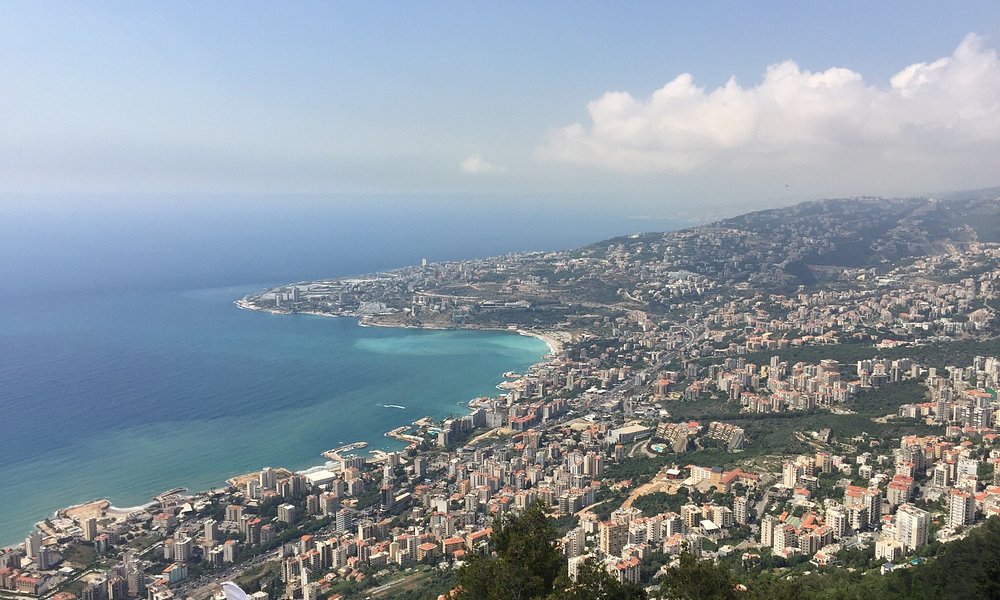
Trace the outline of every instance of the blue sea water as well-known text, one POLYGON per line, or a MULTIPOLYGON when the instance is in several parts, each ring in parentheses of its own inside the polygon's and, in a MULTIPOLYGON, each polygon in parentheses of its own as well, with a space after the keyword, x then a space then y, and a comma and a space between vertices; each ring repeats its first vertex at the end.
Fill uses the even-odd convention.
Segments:
POLYGON ((144 503, 158 492, 180 485, 196 491, 222 485, 227 477, 268 465, 299 469, 321 463, 320 451, 359 439, 381 448, 396 447, 382 433, 427 414, 435 418, 465 413, 468 399, 493 393, 505 370, 522 371, 547 351, 539 340, 502 332, 422 331, 359 327, 353 319, 274 315, 237 310, 234 299, 276 283, 369 272, 429 260, 469 258, 523 250, 568 248, 614 235, 677 226, 672 221, 648 222, 555 206, 540 210, 536 202, 514 199, 499 203, 423 198, 137 198, 6 198, 0 201, 0 458, 0 544, 14 543, 58 507, 105 496, 121 507, 144 503))

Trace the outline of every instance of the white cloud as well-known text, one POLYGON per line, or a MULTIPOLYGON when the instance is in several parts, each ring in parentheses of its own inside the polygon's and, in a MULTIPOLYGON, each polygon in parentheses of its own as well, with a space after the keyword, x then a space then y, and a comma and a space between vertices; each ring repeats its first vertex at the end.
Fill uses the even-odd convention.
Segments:
POLYGON ((505 171, 504 167, 489 163, 477 154, 473 154, 460 163, 460 168, 463 173, 472 174, 496 173, 505 171))
POLYGON ((909 65, 893 76, 888 87, 869 86, 858 72, 838 67, 812 74, 791 61, 768 66, 760 84, 745 88, 733 79, 711 91, 696 85, 691 74, 682 74, 643 100, 624 92, 609 92, 588 104, 590 124, 576 123, 551 132, 536 153, 539 158, 621 171, 667 173, 683 173, 729 169, 754 172, 823 165, 869 172, 902 166, 925 167, 939 158, 963 153, 985 164, 1000 152, 1000 64, 996 51, 985 47, 982 37, 970 33, 950 56, 932 62, 909 65))

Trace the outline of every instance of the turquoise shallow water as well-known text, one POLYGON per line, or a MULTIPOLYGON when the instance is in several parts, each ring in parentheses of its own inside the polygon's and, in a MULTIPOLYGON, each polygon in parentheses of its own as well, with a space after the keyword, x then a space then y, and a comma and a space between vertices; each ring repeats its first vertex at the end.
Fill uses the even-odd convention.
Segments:
POLYGON ((390 442, 382 432, 422 416, 465 412, 468 398, 493 393, 503 371, 524 369, 546 351, 540 340, 495 332, 430 332, 360 328, 353 320, 277 316, 237 310, 231 301, 267 285, 219 288, 256 282, 285 282, 367 273, 416 263, 497 255, 514 251, 571 248, 615 235, 674 228, 676 221, 613 214, 575 198, 383 196, 193 196, 178 197, 134 196, 0 197, 0 544, 21 540, 33 522, 70 503, 108 495, 118 506, 138 504, 169 487, 210 488, 232 474, 269 465, 304 467, 320 462, 319 452, 341 442, 363 439, 380 446, 390 442), (405 410, 380 407, 379 403, 401 405, 405 410))
POLYGON ((426 415, 438 418, 466 412, 469 398, 494 394, 504 371, 526 369, 547 351, 541 340, 502 332, 424 331, 359 327, 354 319, 272 315, 238 310, 231 301, 262 286, 239 288, 48 297, 10 305, 0 327, 0 406, 0 455, 12 458, 0 464, 0 543, 15 543, 37 521, 66 505, 106 495, 118 506, 140 505, 157 492, 179 485, 196 490, 222 485, 226 477, 267 465, 302 468, 323 462, 319 452, 345 442, 365 440, 375 448, 399 447, 383 432, 426 415))

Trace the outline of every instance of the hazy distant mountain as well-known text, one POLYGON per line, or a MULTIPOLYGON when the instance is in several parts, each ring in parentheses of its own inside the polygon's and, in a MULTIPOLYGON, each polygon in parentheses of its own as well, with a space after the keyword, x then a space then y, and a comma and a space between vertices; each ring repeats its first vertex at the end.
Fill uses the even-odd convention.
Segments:
POLYGON ((802 284, 812 284, 848 269, 885 268, 902 259, 945 252, 978 242, 1000 242, 1000 187, 930 197, 894 199, 865 197, 817 200, 784 207, 753 212, 685 230, 615 238, 589 247, 582 252, 604 251, 621 244, 628 246, 643 245, 643 253, 668 259, 678 270, 686 269, 704 274, 726 283, 785 289, 802 284))

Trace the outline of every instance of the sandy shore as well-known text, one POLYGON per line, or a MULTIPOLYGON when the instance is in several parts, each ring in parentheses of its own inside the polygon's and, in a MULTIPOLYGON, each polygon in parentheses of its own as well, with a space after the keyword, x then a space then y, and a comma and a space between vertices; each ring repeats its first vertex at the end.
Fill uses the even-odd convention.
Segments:
POLYGON ((358 319, 358 325, 364 327, 378 327, 408 329, 443 330, 512 331, 524 336, 534 337, 544 342, 549 347, 549 354, 556 355, 562 352, 563 343, 555 336, 562 332, 550 332, 529 330, 511 327, 454 326, 427 324, 386 323, 374 321, 362 316, 332 312, 316 311, 302 311, 293 313, 277 309, 259 307, 242 298, 233 302, 239 309, 277 314, 302 314, 332 318, 339 317, 352 317, 358 319))
MULTIPOLYGON (((554 356, 560 354, 563 349, 563 342, 556 337, 559 332, 551 332, 528 330, 518 328, 506 327, 464 326, 423 325, 374 322, 359 317, 358 325, 364 327, 376 327, 424 330, 456 330, 513 332, 523 336, 533 337, 542 341, 548 346, 549 354, 554 356)), ((323 313, 301 313, 305 314, 321 314, 323 313)), ((322 314, 326 316, 336 316, 338 315, 322 314)))
POLYGON ((75 505, 59 510, 56 514, 60 516, 64 516, 73 520, 82 521, 92 517, 97 518, 101 518, 106 510, 110 507, 110 502, 105 499, 98 499, 90 502, 75 505))
MULTIPOLYGON (((258 479, 260 474, 262 471, 259 470, 232 477, 226 480, 227 484, 233 487, 240 488, 244 487, 249 481, 258 479)), ((282 467, 273 467, 279 479, 293 475, 291 471, 282 467)))
POLYGON ((559 354, 562 352, 563 348, 562 342, 555 337, 552 333, 546 332, 538 332, 529 330, 517 329, 516 332, 521 335, 539 339, 547 345, 549 349, 549 354, 554 356, 559 354))
POLYGON ((126 518, 133 513, 151 509, 157 506, 158 502, 151 502, 146 504, 132 507, 121 507, 109 506, 106 510, 106 514, 109 516, 126 518))

